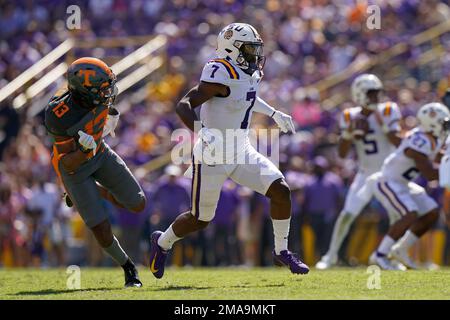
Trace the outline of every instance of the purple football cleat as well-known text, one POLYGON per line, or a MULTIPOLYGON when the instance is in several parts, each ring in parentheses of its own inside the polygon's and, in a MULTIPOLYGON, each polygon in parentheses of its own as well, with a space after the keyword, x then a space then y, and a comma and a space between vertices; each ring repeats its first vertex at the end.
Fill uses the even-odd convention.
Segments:
POLYGON ((162 233, 161 231, 156 231, 151 234, 151 239, 150 262, 150 269, 152 273, 155 277, 159 279, 163 277, 164 273, 165 263, 168 251, 162 249, 158 244, 158 240, 162 233))
POLYGON ((275 264, 279 266, 288 266, 292 273, 297 274, 307 274, 309 271, 309 267, 301 261, 291 252, 287 250, 282 250, 278 256, 273 250, 273 255, 275 264))

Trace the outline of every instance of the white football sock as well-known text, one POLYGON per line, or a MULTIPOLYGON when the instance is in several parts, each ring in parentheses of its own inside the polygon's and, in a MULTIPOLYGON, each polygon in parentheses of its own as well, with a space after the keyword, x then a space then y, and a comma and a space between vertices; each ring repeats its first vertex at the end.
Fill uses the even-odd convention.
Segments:
POLYGON ((350 227, 354 220, 356 216, 343 212, 341 212, 339 216, 333 229, 332 237, 330 243, 329 249, 327 253, 329 257, 337 256, 343 241, 347 235, 349 231, 350 227))
POLYGON ((403 250, 407 250, 415 243, 416 243, 419 238, 412 232, 409 229, 397 243, 399 248, 400 248, 403 250))
POLYGON ((172 223, 165 232, 159 237, 158 241, 158 245, 164 250, 170 250, 175 242, 181 239, 182 238, 177 237, 174 232, 172 228, 172 224, 173 225, 172 223))
POLYGON ((382 240, 377 250, 377 253, 383 255, 387 255, 391 249, 392 246, 395 242, 394 238, 393 240, 389 235, 386 235, 382 240))
POLYGON ((290 226, 290 222, 291 218, 287 219, 281 220, 272 219, 274 235, 275 252, 277 255, 281 253, 280 252, 288 249, 288 238, 290 226))

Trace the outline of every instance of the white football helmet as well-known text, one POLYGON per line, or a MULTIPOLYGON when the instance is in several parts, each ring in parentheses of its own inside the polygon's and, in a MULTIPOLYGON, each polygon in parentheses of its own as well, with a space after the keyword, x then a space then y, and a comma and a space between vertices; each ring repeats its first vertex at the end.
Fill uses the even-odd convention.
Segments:
POLYGON ((232 23, 224 28, 218 35, 217 47, 216 52, 219 58, 223 58, 231 61, 249 75, 251 75, 257 70, 262 71, 265 62, 265 58, 263 54, 263 42, 260 36, 254 27, 248 24, 242 23, 232 23))
POLYGON ((361 106, 366 107, 372 110, 375 110, 378 104, 376 103, 370 103, 370 102, 367 96, 368 91, 373 90, 381 90, 383 87, 381 80, 373 74, 362 74, 355 78, 352 83, 351 88, 352 98, 355 103, 361 106))
POLYGON ((450 128, 450 112, 447 107, 442 104, 437 102, 434 102, 423 105, 418 111, 417 114, 417 118, 419 121, 419 127, 423 129, 426 132, 430 132, 436 137, 440 137, 448 132, 450 128))

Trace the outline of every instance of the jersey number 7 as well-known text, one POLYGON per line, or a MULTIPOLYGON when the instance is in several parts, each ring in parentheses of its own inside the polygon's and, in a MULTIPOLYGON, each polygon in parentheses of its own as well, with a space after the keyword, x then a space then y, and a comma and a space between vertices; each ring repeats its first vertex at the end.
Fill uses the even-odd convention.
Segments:
POLYGON ((248 122, 250 114, 250 112, 254 105, 256 98, 256 91, 249 91, 248 93, 247 91, 246 101, 251 101, 250 106, 247 108, 244 119, 243 120, 241 123, 241 129, 247 129, 249 124, 248 122))
POLYGON ((219 68, 219 66, 215 65, 213 65, 212 68, 214 69, 211 74, 210 77, 210 78, 214 78, 216 72, 219 68))

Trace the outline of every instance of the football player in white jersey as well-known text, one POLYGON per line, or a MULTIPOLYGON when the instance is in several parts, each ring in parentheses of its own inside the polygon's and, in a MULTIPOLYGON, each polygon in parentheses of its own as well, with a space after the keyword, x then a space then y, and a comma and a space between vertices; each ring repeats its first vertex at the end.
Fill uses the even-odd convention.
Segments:
POLYGON ((426 193, 425 189, 412 181, 420 174, 429 181, 438 180, 439 170, 432 164, 439 162, 442 155, 441 150, 450 126, 450 113, 446 107, 439 103, 430 103, 421 107, 416 115, 420 125, 408 132, 400 145, 384 162, 381 171, 370 176, 366 184, 356 195, 360 196, 364 193, 373 194, 387 210, 389 214, 391 226, 375 252, 371 256, 369 262, 387 270, 395 270, 402 269, 402 263, 405 267, 416 269, 416 264, 409 257, 408 250, 419 238, 435 224, 439 216, 438 204, 426 193))
POLYGON ((362 188, 370 175, 380 170, 384 160, 401 142, 399 121, 402 116, 396 103, 392 102, 379 103, 380 94, 383 87, 379 78, 372 74, 362 74, 354 80, 351 87, 352 99, 359 106, 344 110, 340 118, 341 135, 338 146, 338 153, 341 158, 346 157, 354 145, 358 161, 358 171, 347 194, 344 206, 335 224, 328 251, 316 265, 316 269, 326 269, 337 263, 339 249, 349 230, 352 223, 371 199, 372 195, 368 194, 361 197, 357 195, 357 191, 362 188))
POLYGON ((289 232, 291 212, 291 201, 290 190, 280 170, 269 160, 253 148, 249 142, 248 130, 253 112, 259 112, 271 117, 284 132, 296 132, 290 116, 274 109, 257 95, 265 59, 263 55, 263 41, 253 26, 243 23, 234 23, 224 28, 219 34, 216 52, 217 58, 210 61, 204 66, 199 84, 190 90, 177 106, 177 113, 187 127, 193 131, 199 120, 194 110, 203 104, 200 114, 201 128, 198 133, 199 137, 193 151, 191 209, 177 217, 173 223, 165 232, 155 231, 151 237, 150 268, 156 279, 163 276, 166 256, 174 243, 191 233, 205 228, 214 217, 221 189, 225 180, 229 178, 270 198, 271 207, 270 212, 273 223, 275 247, 273 253, 275 264, 288 266, 293 274, 308 274, 309 268, 292 253, 288 249, 287 241, 289 232), (217 162, 208 155, 210 150, 220 150, 219 145, 224 148, 222 161, 217 162), (227 142, 227 133, 230 129, 242 138, 242 144, 234 148, 234 136, 227 142), (235 161, 243 155, 247 161, 243 163, 235 161))

